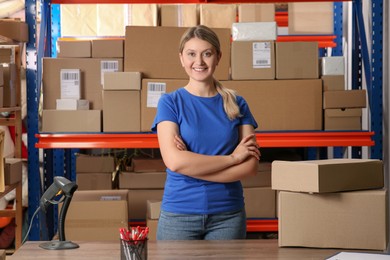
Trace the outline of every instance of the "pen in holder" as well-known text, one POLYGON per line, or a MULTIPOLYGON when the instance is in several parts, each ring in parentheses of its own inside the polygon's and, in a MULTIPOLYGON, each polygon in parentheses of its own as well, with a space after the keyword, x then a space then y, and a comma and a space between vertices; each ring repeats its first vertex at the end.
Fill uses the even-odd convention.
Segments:
POLYGON ((129 230, 123 229, 125 228, 120 228, 121 254, 121 260, 147 260, 147 248, 148 241, 147 236, 149 231, 149 227, 142 228, 138 227, 134 227, 129 230))

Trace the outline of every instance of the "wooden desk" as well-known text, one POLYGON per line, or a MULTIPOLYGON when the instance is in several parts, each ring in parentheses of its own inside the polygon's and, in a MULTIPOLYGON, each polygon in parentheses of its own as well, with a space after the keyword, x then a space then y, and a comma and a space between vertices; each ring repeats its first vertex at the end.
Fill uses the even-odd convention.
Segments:
MULTIPOLYGON (((293 248, 279 248, 276 239, 249 239, 245 240, 215 241, 148 241, 148 260, 170 260, 213 259, 218 260, 233 259, 237 260, 256 259, 265 259, 269 260, 276 259, 294 259, 298 260, 307 259, 325 259, 342 251, 347 250, 327 249, 293 248)), ((35 259, 44 260, 48 259, 53 260, 57 259, 66 260, 85 260, 89 259, 110 260, 116 260, 120 259, 120 246, 119 242, 75 242, 79 244, 80 248, 67 250, 46 250, 39 247, 42 241, 36 241, 32 242, 27 242, 10 257, 7 256, 7 260, 30 260, 35 259)))

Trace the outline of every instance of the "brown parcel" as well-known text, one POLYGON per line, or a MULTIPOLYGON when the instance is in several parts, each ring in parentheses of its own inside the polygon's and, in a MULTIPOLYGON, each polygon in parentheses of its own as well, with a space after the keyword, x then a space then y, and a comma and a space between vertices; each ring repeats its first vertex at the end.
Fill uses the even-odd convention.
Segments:
POLYGON ((362 89, 363 90, 353 90, 331 91, 324 91, 323 96, 323 108, 325 109, 336 108, 365 108, 366 106, 366 90, 362 89))
POLYGON ((325 159, 323 160, 293 161, 280 161, 276 160, 272 162, 272 188, 276 190, 283 190, 301 192, 321 193, 347 191, 354 190, 383 188, 384 184, 383 162, 381 160, 371 159, 325 159))
POLYGON ((324 109, 324 130, 362 130, 362 125, 361 121, 362 115, 362 108, 350 108, 344 109, 338 108, 340 109, 324 109))
POLYGON ((387 209, 388 205, 387 198, 387 190, 372 190, 318 194, 312 194, 293 192, 280 191, 278 196, 279 218, 279 246, 283 247, 290 246, 326 248, 364 249, 373 250, 385 250, 388 243, 387 209))
POLYGON ((44 109, 42 116, 42 132, 101 132, 101 110, 58 110, 44 109))

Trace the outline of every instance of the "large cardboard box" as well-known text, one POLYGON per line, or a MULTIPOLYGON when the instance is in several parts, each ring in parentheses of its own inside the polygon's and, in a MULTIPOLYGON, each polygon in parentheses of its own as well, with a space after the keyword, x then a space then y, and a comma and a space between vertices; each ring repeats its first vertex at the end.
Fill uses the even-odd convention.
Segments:
POLYGON ((58 110, 44 109, 42 113, 42 132, 101 132, 101 110, 58 110))
POLYGON ((57 57, 60 58, 90 58, 91 56, 91 41, 89 40, 58 40, 57 43, 57 57))
POLYGON ((126 24, 133 26, 158 26, 158 5, 156 4, 141 4, 137 3, 139 4, 128 4, 128 23, 126 24))
POLYGON ((157 235, 158 221, 157 219, 149 219, 149 217, 146 221, 146 224, 149 228, 148 240, 151 241, 155 241, 157 239, 157 235))
POLYGON ((104 76, 104 80, 103 87, 104 90, 141 90, 141 76, 142 76, 140 72, 106 72, 104 76))
POLYGON ((250 188, 245 188, 243 189, 245 201, 245 205, 246 213, 247 218, 275 218, 276 214, 276 191, 272 190, 271 187, 254 187, 250 188))
POLYGON ((5 159, 4 170, 4 177, 5 185, 10 185, 22 181, 22 170, 23 162, 21 158, 3 158, 5 159))
POLYGON ((238 95, 243 96, 247 102, 252 113, 259 125, 258 130, 322 130, 322 83, 320 79, 311 80, 271 80, 225 81, 221 83, 226 87, 236 90, 238 95))
POLYGON ((384 187, 383 161, 374 159, 327 159, 325 160, 291 161, 282 161, 276 160, 272 162, 272 189, 277 190, 283 190, 301 192, 321 193, 347 191, 366 189, 378 189, 384 187))
POLYGON ((279 234, 278 239, 280 247, 305 247, 359 249, 378 250, 385 250, 388 243, 388 228, 387 209, 388 207, 387 190, 372 190, 318 194, 311 194, 281 191, 278 195, 279 219, 279 234))
POLYGON ((136 90, 103 90, 103 132, 140 132, 140 91, 136 90))
POLYGON ((128 228, 128 215, 127 190, 99 190, 97 191, 76 191, 70 204, 65 222, 65 232, 67 240, 78 241, 118 241, 119 237, 119 228, 128 228))
POLYGON ((311 3, 288 3, 288 33, 293 35, 294 34, 333 34, 334 26, 333 18, 334 16, 334 9, 333 2, 313 2, 311 3))
POLYGON ((232 41, 231 64, 231 75, 233 80, 252 79, 258 80, 263 79, 275 79, 275 58, 274 41, 232 41))
POLYGON ((166 172, 144 172, 140 173, 130 172, 121 172, 119 176, 119 188, 122 189, 163 189, 165 184, 166 178, 166 172))
POLYGON ((133 171, 136 172, 165 172, 166 168, 166 167, 162 158, 157 158, 159 157, 154 158, 138 156, 132 158, 131 162, 133 167, 133 171))
POLYGON ((261 4, 249 4, 241 3, 243 4, 238 4, 238 21, 241 22, 270 22, 275 21, 275 4, 273 3, 261 4))
POLYGON ((232 28, 232 24, 236 21, 237 13, 237 9, 236 4, 216 4, 209 3, 205 4, 200 4, 200 24, 207 26, 211 28, 226 28, 230 30, 232 28))
POLYGON ((319 65, 318 46, 318 42, 276 42, 275 44, 276 48, 275 52, 276 58, 276 79, 314 79, 319 78, 319 65))
POLYGON ((366 92, 365 88, 360 90, 352 90, 330 91, 324 91, 323 98, 323 108, 325 109, 336 108, 365 108, 366 106, 366 92))
MULTIPOLYGON (((182 66, 179 57, 179 46, 181 37, 188 28, 182 27, 165 27, 127 26, 126 30, 124 71, 138 71, 142 73, 144 78, 187 79, 188 76, 182 66)), ((220 80, 225 80, 229 78, 230 62, 230 29, 217 29, 213 29, 218 36, 221 44, 222 57, 216 69, 214 76, 220 80)))
POLYGON ((271 168, 272 164, 269 162, 260 162, 259 165, 258 173, 254 176, 250 176, 245 178, 241 180, 242 185, 244 188, 259 187, 270 187, 271 185, 271 168))
POLYGON ((152 125, 154 119, 157 111, 157 106, 159 98, 165 93, 171 92, 185 86, 188 82, 188 80, 180 79, 142 79, 141 100, 141 132, 150 132, 152 125))
POLYGON ((160 7, 160 12, 161 26, 169 26, 186 27, 190 27, 195 26, 199 24, 199 12, 197 4, 161 4, 160 7))
POLYGON ((94 39, 91 41, 92 45, 92 58, 123 58, 124 56, 124 39, 94 39))
POLYGON ((76 173, 90 173, 103 172, 112 173, 115 169, 115 158, 112 156, 91 156, 82 154, 78 154, 76 157, 76 173))
POLYGON ((103 108, 102 101, 102 85, 104 80, 103 75, 104 72, 113 71, 123 71, 123 59, 113 58, 106 59, 88 58, 43 58, 43 76, 42 80, 43 84, 43 109, 56 109, 56 100, 60 98, 60 73, 61 69, 80 69, 81 73, 81 80, 80 84, 81 88, 81 99, 85 99, 90 101, 90 109, 98 110, 103 108))
POLYGON ((362 108, 355 108, 343 109, 324 109, 324 130, 362 130, 362 108))
POLYGON ((128 212, 130 221, 131 220, 145 220, 147 215, 147 200, 162 200, 164 190, 162 189, 129 189, 128 198, 128 208, 129 212, 128 212))

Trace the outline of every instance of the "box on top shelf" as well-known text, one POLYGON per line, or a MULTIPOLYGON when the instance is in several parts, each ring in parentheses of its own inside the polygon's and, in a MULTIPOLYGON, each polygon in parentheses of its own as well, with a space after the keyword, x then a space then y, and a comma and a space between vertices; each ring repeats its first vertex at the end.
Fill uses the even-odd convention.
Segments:
POLYGON ((276 68, 276 79, 314 79, 319 78, 319 65, 318 42, 275 42, 276 68))
POLYGON ((92 47, 92 58, 123 58, 124 56, 124 39, 93 39, 92 41, 91 39, 92 47))
POLYGON ((127 25, 136 26, 158 26, 158 5, 156 4, 128 4, 128 21, 127 25))
POLYGON ((278 195, 278 214, 279 218, 278 226, 279 232, 278 241, 280 247, 304 247, 327 248, 363 249, 370 250, 386 250, 388 243, 388 222, 387 213, 388 209, 387 192, 385 189, 317 194, 311 194, 295 192, 280 191, 278 195))
POLYGON ((91 41, 89 40, 67 40, 63 39, 65 40, 58 40, 57 43, 57 57, 60 58, 90 58, 91 56, 91 41))
POLYGON ((238 21, 241 22, 270 22, 275 21, 275 4, 271 3, 261 4, 250 4, 240 3, 242 4, 238 4, 238 21))
POLYGON ((241 22, 237 23, 232 23, 232 40, 235 41, 275 41, 277 37, 277 26, 276 22, 241 22))
POLYGON ((378 189, 383 188, 384 184, 383 161, 374 159, 328 159, 326 160, 290 161, 282 161, 276 160, 272 162, 272 188, 276 190, 283 190, 299 192, 321 193, 347 191, 369 189, 378 189))
POLYGON ((313 34, 333 34, 334 26, 334 9, 333 2, 314 2, 310 3, 288 3, 288 33, 292 35, 313 34))
POLYGON ((250 79, 275 79, 275 58, 274 41, 232 41, 231 62, 231 76, 233 80, 250 79))
POLYGON ((93 36, 97 36, 97 22, 98 18, 97 13, 97 5, 90 5, 68 4, 61 4, 60 9, 61 17, 60 15, 61 22, 61 36, 65 37, 69 36, 74 37, 80 36, 84 37, 93 36))
POLYGON ((186 27, 190 27, 195 26, 199 24, 199 12, 197 4, 164 4, 160 6, 160 12, 161 26, 169 26, 186 27))
POLYGON ((211 28, 224 28, 231 29, 234 22, 236 22, 237 12, 237 8, 235 4, 213 4, 209 3, 207 4, 200 4, 200 24, 207 26, 211 28))
MULTIPOLYGON (((101 36, 105 37, 110 36, 123 36, 125 27, 127 23, 128 8, 128 4, 118 4, 120 3, 112 4, 108 3, 106 4, 96 4, 96 26, 97 36, 101 36)), ((94 6, 90 4, 86 6, 94 6)), ((76 4, 79 6, 81 4, 76 4)))
POLYGON ((324 109, 324 130, 362 130, 362 124, 361 120, 362 116, 362 108, 355 108, 343 109, 324 109))
MULTIPOLYGON (((180 40, 182 36, 188 28, 180 27, 158 27, 136 26, 127 26, 126 31, 125 50, 124 71, 138 71, 142 72, 144 78, 186 79, 189 78, 182 66, 179 57, 179 48, 180 40)), ((230 59, 230 29, 213 29, 218 36, 220 41, 222 53, 227 55, 223 55, 217 67, 214 75, 218 80, 229 79, 230 59)))
POLYGON ((360 90, 353 90, 331 91, 324 91, 323 96, 323 107, 324 109, 335 108, 365 108, 366 106, 366 92, 365 88, 360 90))

